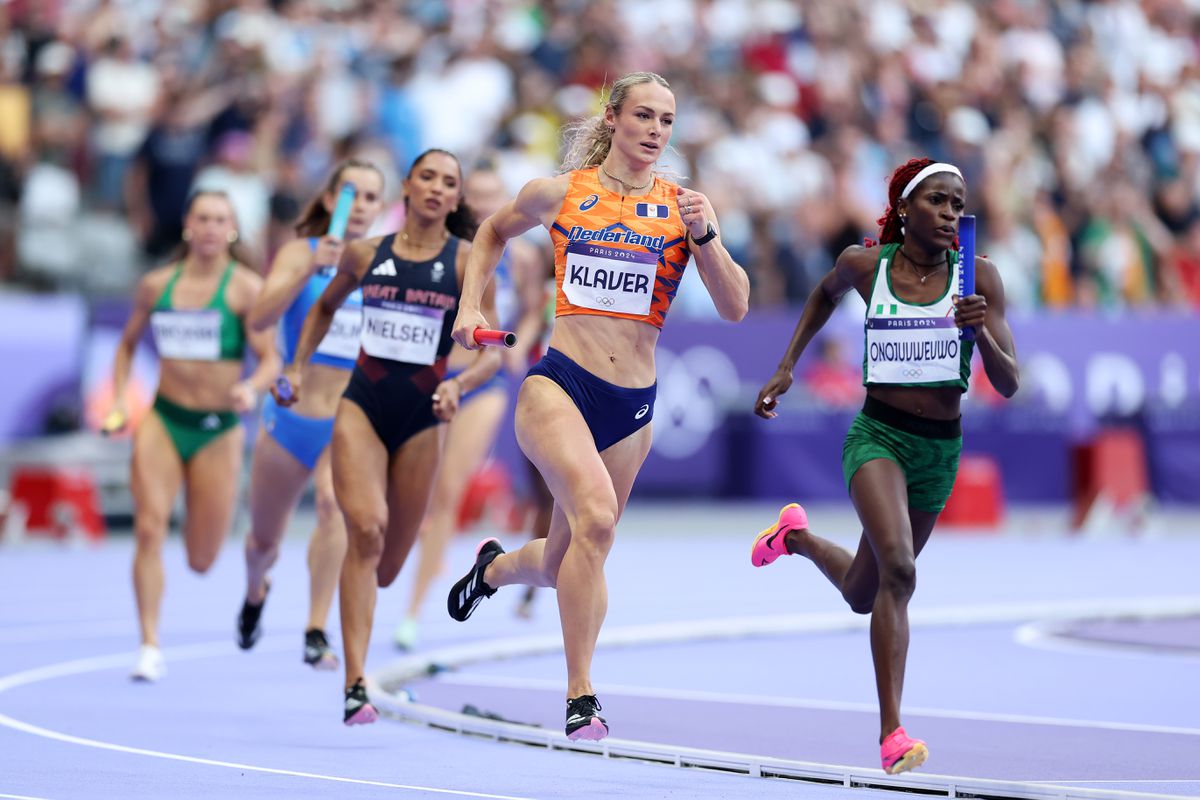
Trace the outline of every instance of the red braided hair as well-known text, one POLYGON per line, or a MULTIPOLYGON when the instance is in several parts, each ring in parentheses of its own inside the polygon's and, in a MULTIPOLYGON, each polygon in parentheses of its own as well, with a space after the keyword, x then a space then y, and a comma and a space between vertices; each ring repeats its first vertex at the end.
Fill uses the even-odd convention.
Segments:
POLYGON ((890 178, 888 191, 889 205, 884 215, 876 221, 880 226, 880 244, 903 243, 902 225, 898 210, 900 196, 906 186, 922 169, 935 162, 928 158, 910 160, 896 169, 890 178))

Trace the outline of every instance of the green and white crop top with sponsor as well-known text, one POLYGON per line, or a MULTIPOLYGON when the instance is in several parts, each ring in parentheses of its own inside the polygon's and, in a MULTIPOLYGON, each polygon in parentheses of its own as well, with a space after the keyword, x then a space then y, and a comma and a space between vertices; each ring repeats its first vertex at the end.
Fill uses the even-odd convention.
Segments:
POLYGON ((959 251, 949 250, 949 272, 943 294, 929 304, 910 303, 898 298, 892 288, 889 266, 899 248, 897 243, 882 246, 878 259, 865 321, 864 385, 954 386, 967 391, 974 342, 961 340, 960 331, 954 322, 953 288, 959 285, 959 251))
POLYGON ((151 312, 150 319, 154 340, 159 357, 166 359, 212 361, 227 360, 242 360, 245 348, 245 332, 242 322, 229 308, 225 300, 225 292, 236 265, 231 261, 227 266, 212 297, 206 306, 196 309, 177 309, 172 306, 173 290, 182 272, 183 264, 179 264, 167 283, 151 312))

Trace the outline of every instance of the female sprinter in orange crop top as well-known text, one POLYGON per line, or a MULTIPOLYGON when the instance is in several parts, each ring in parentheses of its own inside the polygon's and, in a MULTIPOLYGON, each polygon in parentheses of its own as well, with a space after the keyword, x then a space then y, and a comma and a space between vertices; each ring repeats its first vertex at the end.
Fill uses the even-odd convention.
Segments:
POLYGON ((547 355, 530 371, 520 390, 514 419, 519 444, 547 481, 556 502, 548 539, 533 541, 507 555, 494 539, 481 543, 474 566, 452 589, 447 605, 452 618, 464 620, 499 587, 514 584, 557 587, 568 674, 566 734, 572 739, 598 740, 609 734, 590 680, 590 664, 608 601, 603 568, 630 490, 651 444, 650 426, 655 398, 655 345, 690 255, 723 319, 739 321, 747 312, 749 282, 719 239, 713 209, 705 196, 655 176, 653 168, 670 141, 676 105, 667 81, 654 73, 630 73, 614 83, 604 113, 579 126, 564 166, 568 170, 553 179, 535 179, 480 227, 472 249, 453 337, 461 345, 474 350, 473 329, 488 326, 479 310, 480 298, 507 241, 540 223, 549 230, 555 246, 556 322, 547 355))

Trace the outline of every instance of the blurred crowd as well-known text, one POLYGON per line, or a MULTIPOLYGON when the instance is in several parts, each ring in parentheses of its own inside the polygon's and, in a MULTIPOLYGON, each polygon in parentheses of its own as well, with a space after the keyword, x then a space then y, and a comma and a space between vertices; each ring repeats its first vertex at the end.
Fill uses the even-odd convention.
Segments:
POLYGON ((127 290, 140 271, 168 258, 179 237, 182 206, 194 186, 224 187, 235 199, 243 240, 262 266, 290 233, 290 222, 335 161, 352 153, 383 163, 393 188, 416 154, 430 145, 453 150, 468 168, 484 158, 497 163, 510 189, 557 169, 562 124, 599 111, 605 82, 635 68, 657 71, 670 80, 679 103, 674 148, 663 168, 710 196, 721 219, 725 243, 750 273, 756 308, 802 303, 841 249, 876 233, 891 169, 912 156, 926 155, 961 166, 982 232, 979 253, 991 257, 1003 275, 1010 308, 1200 306, 1200 0, 840 0, 0 0, 0 281, 98 292, 127 290))

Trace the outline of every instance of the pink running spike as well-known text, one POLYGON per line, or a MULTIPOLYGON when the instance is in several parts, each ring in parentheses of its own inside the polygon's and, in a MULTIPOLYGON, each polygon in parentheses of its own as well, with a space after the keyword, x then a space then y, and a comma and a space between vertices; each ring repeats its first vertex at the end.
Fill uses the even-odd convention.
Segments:
POLYGON ((357 725, 370 724, 376 722, 379 716, 377 711, 370 703, 366 703, 360 708, 350 717, 346 719, 344 724, 348 726, 357 725))
POLYGON ((881 747, 882 768, 888 774, 896 774, 911 770, 923 764, 928 756, 928 751, 925 741, 910 738, 906 733, 903 727, 899 727, 883 740, 881 747))
POLYGON ((776 524, 762 531, 757 537, 752 547, 751 558, 753 566, 760 567, 768 565, 781 556, 788 555, 785 544, 785 536, 788 531, 806 529, 808 525, 807 515, 803 507, 796 503, 790 503, 782 509, 776 524))
POLYGON ((607 737, 609 733, 608 726, 598 718, 593 718, 588 725, 582 727, 567 735, 571 741, 583 740, 588 741, 599 741, 607 737))

